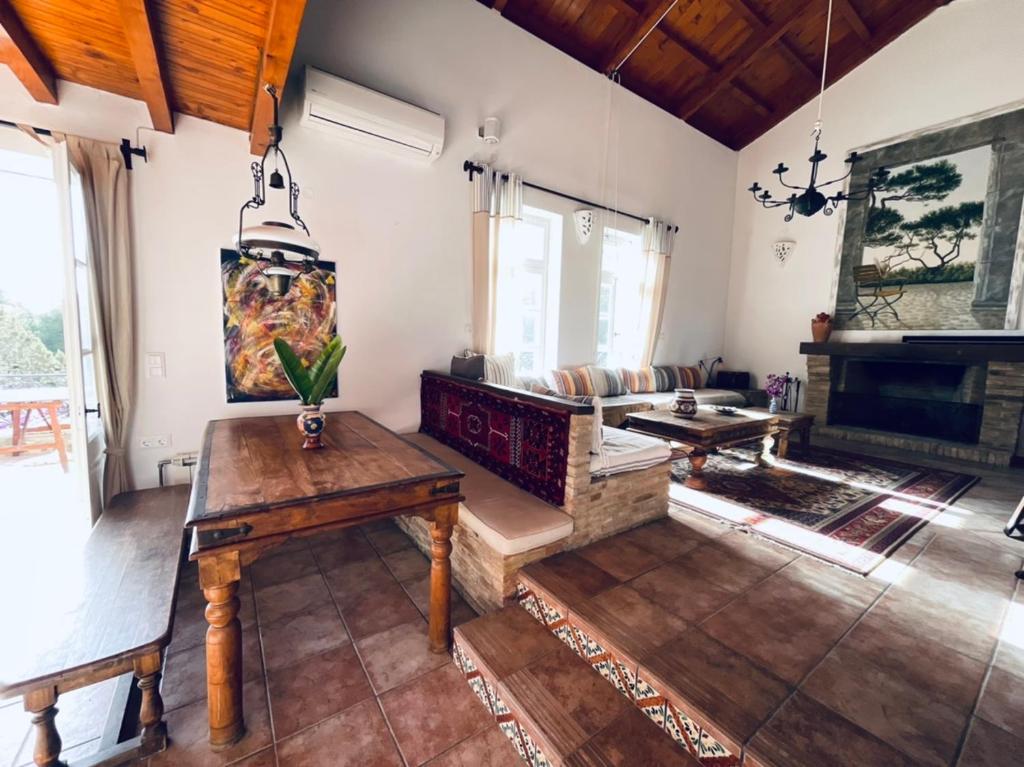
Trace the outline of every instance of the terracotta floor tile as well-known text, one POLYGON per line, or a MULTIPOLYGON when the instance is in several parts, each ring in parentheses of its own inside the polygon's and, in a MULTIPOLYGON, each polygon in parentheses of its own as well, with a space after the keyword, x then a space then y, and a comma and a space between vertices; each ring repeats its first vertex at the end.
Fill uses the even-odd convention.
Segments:
POLYGON ((664 560, 670 560, 686 553, 711 539, 706 536, 691 530, 680 523, 670 519, 663 519, 636 528, 623 534, 623 538, 632 542, 664 560))
POLYGON ((997 669, 993 669, 986 683, 976 711, 977 716, 1008 731, 1019 732, 1024 714, 1024 678, 997 669))
POLYGON ((620 580, 575 552, 564 552, 530 565, 521 571, 527 582, 538 588, 558 606, 564 614, 572 606, 620 584, 620 580))
POLYGON ((413 621, 419 618, 420 614, 399 584, 392 580, 389 584, 354 596, 350 595, 342 609, 342 614, 352 638, 357 640, 363 637, 382 632, 397 625, 413 621))
POLYGON ((1024 678, 1024 587, 1018 587, 1014 601, 1010 604, 999 633, 999 644, 993 664, 1000 669, 1024 678))
POLYGON ((277 762, 274 749, 275 748, 271 747, 232 763, 229 767, 277 767, 277 762))
MULTIPOLYGON (((60 754, 62 762, 71 763, 81 763, 98 752, 101 745, 101 738, 97 737, 70 747, 63 747, 60 754)), ((16 767, 35 767, 33 752, 34 748, 34 740, 26 743, 12 764, 16 767)))
POLYGON ((565 761, 565 767, 593 767, 598 764, 604 767, 637 767, 644 765, 663 767, 699 767, 699 762, 676 744, 674 740, 639 710, 632 706, 565 761))
POLYGON ((861 615, 864 608, 821 593, 789 577, 782 571, 742 595, 702 623, 701 628, 724 644, 741 653, 790 684, 796 684, 821 660, 861 615))
POLYGON ((682 619, 666 611, 627 585, 622 585, 579 604, 572 612, 571 620, 607 648, 628 659, 635 668, 647 655, 687 630, 688 624, 682 619))
MULTIPOLYGON (((429 619, 430 583, 430 575, 402 582, 402 586, 421 614, 425 619, 429 619)), ((451 596, 452 622, 453 627, 464 623, 477 617, 477 613, 453 588, 451 596)))
POLYGON ((317 569, 317 564, 309 547, 304 547, 284 553, 280 553, 257 560, 252 566, 252 574, 254 585, 258 588, 265 587, 315 573, 317 569))
POLYGON ((305 612, 284 617, 260 627, 265 662, 268 670, 273 670, 346 643, 350 641, 335 604, 328 602, 305 612))
POLYGON ((901 678, 930 698, 941 701, 955 710, 969 714, 974 705, 986 672, 986 664, 920 635, 912 635, 895 630, 891 623, 873 612, 867 614, 839 644, 838 648, 854 651, 888 676, 901 678))
POLYGON ((256 596, 258 608, 259 620, 262 625, 267 625, 283 617, 298 614, 330 603, 331 597, 322 576, 318 572, 281 583, 257 589, 256 596))
MULTIPOLYGON (((23 745, 29 737, 30 732, 33 728, 31 721, 31 714, 23 710, 23 706, 20 700, 16 699, 3 702, 11 704, 0 707, 0 753, 5 761, 9 762, 9 756, 19 753, 23 745)), ((59 711, 56 721, 58 729, 62 726, 63 718, 59 711)), ((59 703, 58 708, 63 707, 59 703)))
POLYGON ((1024 739, 1021 739, 1002 729, 981 719, 974 718, 959 760, 956 767, 1020 767, 1024 762, 1024 739))
POLYGON ((809 697, 797 692, 767 724, 759 730, 746 750, 745 762, 760 767, 867 767, 915 767, 911 759, 864 730, 809 697))
POLYGON ((629 701, 567 646, 562 645, 558 649, 498 682, 499 694, 549 759, 559 762, 633 706, 629 701))
POLYGON ((277 747, 279 767, 317 767, 324 764, 333 767, 402 767, 402 761, 377 702, 371 699, 365 701, 279 742, 277 747))
POLYGON ((420 765, 459 742, 493 725, 493 719, 470 689, 461 672, 449 663, 381 696, 379 700, 394 733, 403 756, 410 765, 420 765))
MULTIPOLYGON (((969 717, 973 698, 966 710, 948 705, 943 698, 934 696, 903 676, 876 665, 855 650, 841 645, 831 652, 801 687, 801 691, 922 764, 941 766, 950 764, 955 754, 959 739, 969 717)), ((930 660, 921 656, 920 663, 926 663, 930 660)), ((950 673, 955 673, 950 657, 950 673)))
POLYGON ((430 652, 427 640, 427 624, 421 617, 409 623, 404 623, 379 633, 358 640, 357 647, 372 686, 378 695, 430 670, 440 667, 451 660, 447 654, 430 652))
POLYGON ((376 551, 362 532, 356 529, 348 528, 337 533, 329 534, 313 539, 312 548, 313 553, 322 571, 326 572, 340 566, 369 559, 376 559, 378 555, 376 551))
POLYGON ((779 572, 779 576, 789 579, 823 596, 841 600, 852 606, 864 609, 868 607, 885 588, 884 584, 873 581, 862 576, 839 568, 806 556, 802 556, 779 572))
POLYGON ((167 750, 151 758, 150 767, 219 767, 260 751, 271 745, 271 727, 266 702, 266 691, 261 679, 247 682, 243 687, 243 707, 247 733, 240 741, 224 751, 215 752, 211 750, 208 739, 208 712, 206 700, 199 701, 167 713, 165 719, 170 737, 170 744, 167 750))
POLYGON ((972 613, 963 611, 952 605, 919 598, 908 591, 890 591, 884 594, 871 609, 869 616, 885 620, 892 630, 915 635, 922 634, 932 640, 955 649, 968 656, 987 663, 990 659, 999 634, 1000 621, 992 618, 984 619, 972 613))
POLYGON ((750 542, 749 537, 733 532, 699 547, 672 561, 691 577, 700 578, 730 592, 737 593, 750 588, 787 564, 792 558, 786 559, 777 555, 775 548, 769 548, 763 545, 746 552, 742 544, 750 542))
POLYGON ((374 558, 347 563, 325 573, 325 579, 336 602, 341 609, 356 602, 365 594, 395 584, 395 579, 381 560, 375 556, 374 558))
POLYGON ((487 671, 489 678, 500 681, 505 677, 563 646, 559 639, 521 608, 509 607, 492 613, 457 628, 456 637, 462 639, 462 644, 487 671))
MULTIPOLYGON (((206 652, 205 645, 199 645, 180 652, 169 653, 166 659, 161 689, 166 711, 200 700, 206 700, 206 652)), ((242 631, 243 682, 262 677, 263 672, 259 636, 254 626, 242 631)))
POLYGON ((373 694, 357 655, 350 643, 317 655, 308 657, 292 665, 271 671, 268 675, 271 706, 275 735, 279 740, 348 708, 373 694))
POLYGON ((658 566, 661 562, 660 558, 620 535, 588 545, 576 551, 576 553, 622 581, 626 581, 658 566))
POLYGON ((995 566, 972 562, 958 562, 933 551, 930 545, 921 557, 917 558, 892 587, 893 592, 908 591, 917 597, 946 605, 956 605, 957 609, 974 614, 982 621, 997 620, 1001 618, 1016 587, 1016 580, 1013 574, 1019 566, 1020 559, 1016 559, 1016 564, 999 565, 1002 558, 998 553, 993 552, 995 566))
POLYGON ((627 582, 630 587, 660 607, 685 620, 692 622, 699 622, 735 598, 735 593, 729 589, 695 575, 692 568, 681 567, 675 562, 670 562, 627 582))
POLYGON ((411 539, 396 526, 392 523, 391 527, 368 531, 366 535, 373 547, 381 556, 414 546, 411 539))
POLYGON ((415 547, 400 550, 382 557, 386 565, 397 581, 404 581, 422 577, 428 574, 430 570, 430 561, 415 547))
POLYGON ((696 720, 733 753, 739 753, 741 746, 782 702, 791 690, 784 682, 758 667, 745 657, 713 639, 698 629, 692 629, 679 638, 667 644, 647 659, 640 667, 640 677, 651 682, 662 695, 674 699, 682 710, 696 720))
POLYGON ((476 735, 466 739, 444 753, 428 762, 429 767, 523 767, 523 763, 511 742, 496 725, 488 727, 476 735))

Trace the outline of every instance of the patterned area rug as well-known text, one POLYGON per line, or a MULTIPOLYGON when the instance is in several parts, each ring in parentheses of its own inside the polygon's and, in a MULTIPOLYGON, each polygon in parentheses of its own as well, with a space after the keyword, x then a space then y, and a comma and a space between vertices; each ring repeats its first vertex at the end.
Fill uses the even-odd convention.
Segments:
POLYGON ((816 448, 781 461, 773 456, 770 466, 759 466, 755 461, 756 451, 745 446, 710 455, 704 470, 707 491, 696 491, 682 485, 691 470, 687 459, 673 461, 671 498, 685 506, 744 527, 763 536, 862 574, 871 571, 923 526, 949 506, 979 479, 974 476, 905 464, 878 458, 816 448))

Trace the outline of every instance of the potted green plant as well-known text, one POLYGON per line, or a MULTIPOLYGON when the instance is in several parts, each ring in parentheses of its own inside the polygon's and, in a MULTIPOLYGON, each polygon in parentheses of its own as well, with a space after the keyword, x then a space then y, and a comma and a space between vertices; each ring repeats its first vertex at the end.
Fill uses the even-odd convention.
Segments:
POLYGON ((281 338, 274 338, 274 347, 288 381, 301 400, 301 412, 297 419, 298 428, 305 438, 302 448, 313 449, 322 447, 321 438, 325 425, 326 415, 320 411, 323 400, 330 388, 348 347, 342 345, 340 337, 335 336, 324 347, 317 358, 311 365, 300 359, 287 342, 281 338))

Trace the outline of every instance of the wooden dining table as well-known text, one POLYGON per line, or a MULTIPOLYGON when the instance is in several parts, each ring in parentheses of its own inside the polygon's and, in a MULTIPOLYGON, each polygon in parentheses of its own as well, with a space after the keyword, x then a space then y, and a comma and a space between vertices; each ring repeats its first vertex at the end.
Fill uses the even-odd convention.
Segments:
POLYGON ((458 518, 462 472, 449 466, 426 451, 357 411, 328 412, 321 449, 304 450, 294 416, 253 417, 211 421, 206 428, 196 479, 192 491, 185 527, 191 531, 190 559, 198 562, 200 586, 207 602, 206 660, 210 745, 224 749, 244 736, 245 729, 242 702, 242 637, 237 593, 242 570, 265 552, 296 536, 307 536, 404 514, 420 515, 431 523, 431 576, 428 642, 430 650, 441 653, 448 651, 451 629, 451 535, 458 518))

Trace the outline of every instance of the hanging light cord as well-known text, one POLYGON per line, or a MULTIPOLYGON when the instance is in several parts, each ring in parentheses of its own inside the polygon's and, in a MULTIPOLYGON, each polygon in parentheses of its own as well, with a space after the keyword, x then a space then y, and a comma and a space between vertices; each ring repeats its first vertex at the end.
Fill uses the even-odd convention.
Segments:
POLYGON ((822 111, 824 91, 826 86, 826 77, 833 4, 832 0, 828 0, 828 5, 825 35, 825 42, 820 87, 818 101, 817 118, 812 131, 812 135, 816 139, 820 136, 822 123, 822 111))

